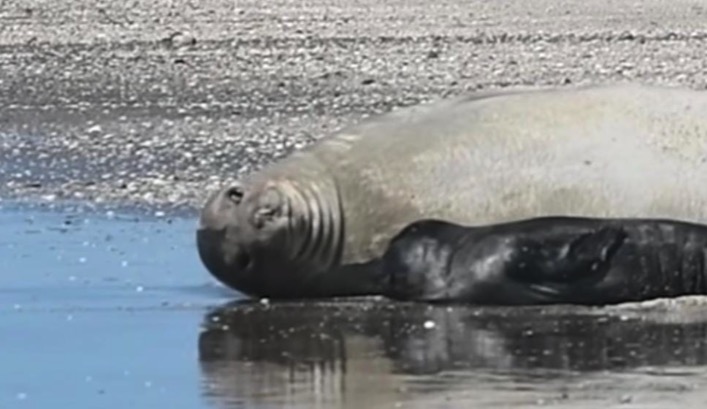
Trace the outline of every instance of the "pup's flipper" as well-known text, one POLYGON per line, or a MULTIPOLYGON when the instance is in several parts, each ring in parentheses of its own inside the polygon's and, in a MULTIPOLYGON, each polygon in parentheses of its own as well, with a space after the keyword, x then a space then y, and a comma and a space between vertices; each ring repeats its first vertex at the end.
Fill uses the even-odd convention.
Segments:
POLYGON ((600 280, 608 272, 613 256, 624 243, 628 235, 625 230, 618 226, 606 226, 590 232, 583 231, 575 233, 564 230, 556 232, 543 232, 542 238, 535 238, 531 236, 525 236, 517 239, 517 248, 508 264, 507 275, 516 280, 528 283, 543 285, 562 284, 571 284, 583 281, 589 281, 600 280))

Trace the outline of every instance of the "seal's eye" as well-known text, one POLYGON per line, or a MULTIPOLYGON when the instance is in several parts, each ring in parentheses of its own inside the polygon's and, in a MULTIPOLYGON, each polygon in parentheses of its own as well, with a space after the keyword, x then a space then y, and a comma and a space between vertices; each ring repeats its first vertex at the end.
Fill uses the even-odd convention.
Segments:
POLYGON ((237 205, 241 203, 242 199, 243 199, 244 193, 243 189, 239 186, 233 186, 227 190, 226 195, 228 199, 235 203, 237 205))

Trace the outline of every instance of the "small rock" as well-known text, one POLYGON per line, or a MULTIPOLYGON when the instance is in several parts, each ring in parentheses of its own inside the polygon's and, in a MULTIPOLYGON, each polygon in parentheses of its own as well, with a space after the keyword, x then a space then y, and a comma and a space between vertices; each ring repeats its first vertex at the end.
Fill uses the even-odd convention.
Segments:
POLYGON ((94 135, 99 133, 102 131, 102 127, 101 126, 97 124, 87 129, 86 132, 91 135, 94 135))
POLYGON ((180 47, 191 46, 195 45, 197 41, 195 37, 187 33, 179 32, 174 32, 167 37, 161 40, 162 43, 168 46, 179 48, 180 47))
POLYGON ((619 401, 622 404, 632 403, 633 398, 631 395, 622 395, 619 401))

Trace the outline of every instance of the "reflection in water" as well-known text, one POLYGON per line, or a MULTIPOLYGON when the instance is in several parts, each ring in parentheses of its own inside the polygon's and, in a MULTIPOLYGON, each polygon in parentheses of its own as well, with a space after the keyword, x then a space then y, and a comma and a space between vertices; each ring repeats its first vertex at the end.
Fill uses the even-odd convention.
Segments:
POLYGON ((205 381, 205 395, 221 407, 238 407, 239 402, 253 404, 281 404, 300 403, 304 407, 362 407, 395 402, 409 388, 422 381, 425 393, 442 393, 464 379, 462 375, 504 374, 505 379, 520 379, 526 382, 543 382, 553 379, 564 379, 602 370, 626 370, 649 367, 701 366, 707 364, 707 322, 660 322, 612 314, 603 314, 600 309, 570 307, 496 308, 449 307, 372 301, 368 302, 260 304, 244 302, 228 305, 207 314, 199 341, 199 357, 205 381))

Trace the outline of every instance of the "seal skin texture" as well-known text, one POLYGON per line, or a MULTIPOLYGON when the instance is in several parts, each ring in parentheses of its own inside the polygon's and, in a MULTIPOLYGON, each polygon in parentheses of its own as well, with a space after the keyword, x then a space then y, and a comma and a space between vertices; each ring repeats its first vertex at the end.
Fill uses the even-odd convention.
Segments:
POLYGON ((349 274, 362 274, 338 267, 380 258, 390 239, 408 224, 420 219, 439 219, 467 225, 502 222, 540 216, 627 217, 666 218, 698 222, 705 221, 707 201, 707 92, 678 88, 628 84, 587 87, 488 92, 404 108, 362 122, 323 139, 213 192, 203 206, 197 236, 198 252, 208 271, 219 281, 247 295, 274 298, 305 298, 375 294, 380 288, 349 274))
POLYGON ((492 225, 467 227, 439 220, 423 220, 412 223, 395 236, 381 260, 367 263, 368 268, 376 269, 388 280, 384 292, 389 298, 410 301, 445 302, 487 305, 526 305, 561 304, 604 305, 690 295, 707 294, 705 263, 707 251, 707 226, 679 221, 652 219, 614 219, 570 217, 542 217, 492 225))

